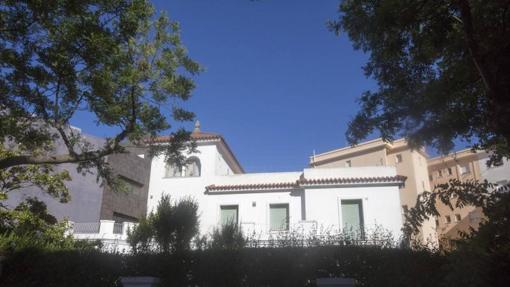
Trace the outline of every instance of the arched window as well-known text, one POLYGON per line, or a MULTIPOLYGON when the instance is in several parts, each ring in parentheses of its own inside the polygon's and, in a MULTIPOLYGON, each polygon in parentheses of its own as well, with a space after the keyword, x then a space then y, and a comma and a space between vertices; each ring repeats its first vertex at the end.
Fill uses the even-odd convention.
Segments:
POLYGON ((201 167, 200 160, 196 157, 191 157, 186 160, 185 176, 190 177, 197 177, 201 175, 201 167))
POLYGON ((180 167, 175 164, 167 164, 165 168, 165 177, 181 177, 182 175, 182 171, 181 167, 180 167))

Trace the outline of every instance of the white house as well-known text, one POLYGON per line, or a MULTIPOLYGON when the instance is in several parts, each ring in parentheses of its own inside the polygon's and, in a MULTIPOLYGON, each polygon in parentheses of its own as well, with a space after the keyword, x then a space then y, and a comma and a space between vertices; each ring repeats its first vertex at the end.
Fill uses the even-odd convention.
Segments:
MULTIPOLYGON (((340 232, 346 228, 357 230, 362 227, 366 230, 377 226, 392 232, 395 237, 399 237, 401 233, 402 221, 399 193, 399 188, 403 186, 405 178, 396 174, 396 169, 391 167, 306 168, 300 172, 245 173, 223 137, 217 134, 201 132, 198 123, 191 135, 197 143, 198 152, 189 155, 190 163, 182 168, 167 164, 163 157, 155 157, 152 161, 148 195, 148 212, 153 211, 163 195, 169 195, 174 200, 193 198, 199 203, 200 233, 207 234, 226 221, 233 221, 239 224, 244 232, 255 233, 265 237, 275 232, 280 233, 293 230, 303 230, 307 232, 319 232, 324 229, 333 232, 340 232)), ((168 138, 162 137, 157 140, 162 144, 168 142, 168 138)))

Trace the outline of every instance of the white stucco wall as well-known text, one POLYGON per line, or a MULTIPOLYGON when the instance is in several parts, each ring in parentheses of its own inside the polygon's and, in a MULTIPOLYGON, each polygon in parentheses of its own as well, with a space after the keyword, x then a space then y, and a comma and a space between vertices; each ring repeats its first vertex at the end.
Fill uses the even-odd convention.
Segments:
POLYGON ((489 167, 487 166, 488 156, 478 160, 478 162, 480 169, 480 174, 482 179, 487 180, 492 183, 497 183, 510 182, 510 159, 503 159, 503 164, 499 166, 495 166, 489 167))
POLYGON ((305 191, 306 208, 305 215, 307 221, 316 221, 319 228, 334 231, 341 230, 342 224, 342 219, 341 200, 347 200, 358 199, 362 200, 362 205, 365 228, 370 231, 377 227, 381 227, 390 232, 397 238, 401 236, 402 220, 400 212, 400 205, 399 192, 397 186, 368 186, 362 187, 358 186, 356 187, 316 188, 307 188, 305 191))
POLYGON ((329 187, 310 187, 281 190, 251 190, 216 192, 205 193, 207 185, 239 185, 269 183, 294 183, 302 176, 308 179, 331 178, 346 178, 392 176, 397 175, 394 167, 325 168, 315 168, 297 172, 233 174, 214 143, 198 145, 199 153, 190 154, 200 159, 202 168, 200 177, 183 177, 165 178, 165 163, 162 157, 154 158, 152 162, 148 201, 148 212, 153 211, 161 197, 166 194, 170 195, 173 200, 179 200, 187 197, 195 199, 199 204, 200 226, 200 232, 207 235, 220 223, 220 205, 238 205, 239 223, 246 233, 268 234, 270 225, 269 212, 269 204, 289 204, 289 224, 291 230, 301 228, 311 222, 316 223, 316 227, 326 227, 331 231, 340 231, 341 221, 340 200, 345 199, 363 199, 364 224, 368 229, 378 225, 392 232, 396 237, 400 236, 400 229, 402 225, 399 190, 397 184, 361 185, 329 187))

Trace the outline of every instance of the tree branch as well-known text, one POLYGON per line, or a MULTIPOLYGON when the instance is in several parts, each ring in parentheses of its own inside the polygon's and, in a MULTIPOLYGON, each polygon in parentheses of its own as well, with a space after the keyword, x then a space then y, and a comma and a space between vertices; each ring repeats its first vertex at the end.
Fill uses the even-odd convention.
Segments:
POLYGON ((459 0, 458 5, 460 9, 464 32, 466 37, 467 42, 469 51, 471 55, 476 68, 478 71, 488 92, 489 95, 494 95, 495 89, 493 83, 492 78, 484 63, 485 62, 480 52, 479 46, 476 40, 476 36, 474 30, 470 4, 469 4, 468 0, 459 0))

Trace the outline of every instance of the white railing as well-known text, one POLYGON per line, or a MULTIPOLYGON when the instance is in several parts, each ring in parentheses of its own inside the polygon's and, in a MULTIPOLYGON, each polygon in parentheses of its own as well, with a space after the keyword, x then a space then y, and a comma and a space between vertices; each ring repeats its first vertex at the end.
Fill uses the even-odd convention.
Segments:
POLYGON ((128 230, 132 229, 137 224, 130 222, 116 223, 112 220, 100 220, 99 222, 71 223, 71 231, 74 238, 78 240, 90 240, 88 241, 100 240, 103 245, 103 250, 111 252, 129 252, 130 248, 127 240, 128 230))

